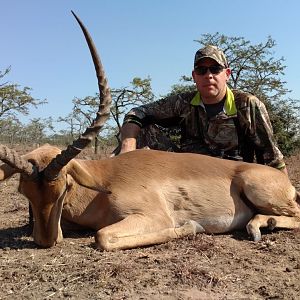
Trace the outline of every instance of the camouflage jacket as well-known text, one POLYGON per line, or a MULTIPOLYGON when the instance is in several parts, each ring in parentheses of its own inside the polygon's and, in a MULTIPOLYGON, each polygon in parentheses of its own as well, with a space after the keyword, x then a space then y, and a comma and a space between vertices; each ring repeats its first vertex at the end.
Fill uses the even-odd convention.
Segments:
POLYGON ((244 161, 253 162, 255 156, 258 163, 269 165, 279 169, 284 167, 283 155, 278 148, 274 139, 272 126, 265 106, 261 101, 251 94, 227 88, 226 98, 224 100, 223 109, 216 115, 209 118, 205 107, 198 92, 189 92, 171 96, 149 104, 134 108, 125 116, 124 123, 130 122, 137 124, 142 128, 151 124, 156 124, 163 127, 170 127, 179 126, 181 129, 181 151, 186 152, 194 152, 227 158, 241 156, 244 161))

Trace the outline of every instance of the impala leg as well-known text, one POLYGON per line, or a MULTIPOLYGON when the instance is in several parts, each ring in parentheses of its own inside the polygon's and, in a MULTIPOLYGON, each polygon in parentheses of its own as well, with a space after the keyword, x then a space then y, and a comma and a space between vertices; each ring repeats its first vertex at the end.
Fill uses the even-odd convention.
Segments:
POLYGON ((300 217, 276 216, 265 215, 257 214, 246 226, 248 234, 251 236, 254 241, 258 241, 261 239, 261 235, 260 228, 263 227, 267 227, 273 230, 275 228, 280 228, 293 229, 300 228, 300 217))
POLYGON ((123 249, 128 249, 143 246, 158 244, 166 242, 172 239, 178 238, 192 234, 194 235, 198 232, 204 232, 203 227, 194 221, 190 221, 179 227, 158 226, 159 221, 140 216, 130 215, 121 221, 106 227, 98 231, 96 235, 96 244, 98 249, 108 250, 123 249))

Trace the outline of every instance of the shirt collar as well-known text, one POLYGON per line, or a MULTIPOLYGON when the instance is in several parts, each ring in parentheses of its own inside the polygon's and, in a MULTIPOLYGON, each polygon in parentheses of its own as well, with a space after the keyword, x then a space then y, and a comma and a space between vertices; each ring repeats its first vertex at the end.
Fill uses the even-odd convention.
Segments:
MULTIPOLYGON (((224 111, 228 116, 232 116, 237 114, 237 110, 236 108, 234 95, 230 88, 228 87, 227 86, 226 92, 226 96, 224 106, 224 111)), ((199 91, 198 91, 191 101, 191 105, 196 106, 204 106, 199 91)))

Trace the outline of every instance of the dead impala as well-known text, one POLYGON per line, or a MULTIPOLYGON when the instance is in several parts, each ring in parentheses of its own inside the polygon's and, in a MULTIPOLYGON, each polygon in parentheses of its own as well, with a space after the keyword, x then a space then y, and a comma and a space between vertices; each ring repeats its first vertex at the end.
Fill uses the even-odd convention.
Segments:
POLYGON ((286 175, 272 167, 226 160, 195 154, 184 153, 180 154, 148 150, 139 150, 102 160, 81 160, 75 158, 90 142, 98 133, 109 116, 111 97, 103 68, 90 36, 82 23, 74 14, 84 33, 93 59, 99 84, 100 98, 99 110, 93 124, 81 136, 63 151, 49 145, 45 145, 21 157, 13 150, 0 145, 0 159, 5 163, 0 166, 0 180, 4 180, 16 173, 20 173, 19 191, 28 198, 33 209, 34 221, 33 239, 41 247, 51 247, 62 240, 61 221, 67 221, 96 231, 96 247, 107 250, 130 248, 161 243, 188 235, 202 232, 211 233, 223 233, 246 227, 253 240, 257 241, 261 239, 260 227, 300 228, 300 197, 286 175))

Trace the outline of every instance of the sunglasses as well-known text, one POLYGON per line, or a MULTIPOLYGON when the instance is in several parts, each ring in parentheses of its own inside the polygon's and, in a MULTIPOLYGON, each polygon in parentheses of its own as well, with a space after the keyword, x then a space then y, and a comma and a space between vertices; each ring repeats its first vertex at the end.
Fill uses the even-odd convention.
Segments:
POLYGON ((219 65, 216 66, 212 66, 208 67, 204 66, 198 66, 194 69, 196 74, 201 75, 205 75, 207 72, 209 70, 211 74, 218 74, 225 68, 219 65))

